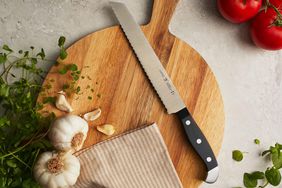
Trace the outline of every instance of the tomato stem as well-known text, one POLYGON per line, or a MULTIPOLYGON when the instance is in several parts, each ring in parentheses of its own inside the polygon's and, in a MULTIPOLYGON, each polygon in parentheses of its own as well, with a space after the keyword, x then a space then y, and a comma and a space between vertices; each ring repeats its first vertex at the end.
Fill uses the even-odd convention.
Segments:
POLYGON ((266 12, 268 7, 269 7, 273 8, 277 15, 277 17, 271 26, 274 26, 272 25, 282 27, 282 16, 278 8, 273 5, 273 4, 268 1, 270 0, 266 0, 266 6, 265 10, 266 12))

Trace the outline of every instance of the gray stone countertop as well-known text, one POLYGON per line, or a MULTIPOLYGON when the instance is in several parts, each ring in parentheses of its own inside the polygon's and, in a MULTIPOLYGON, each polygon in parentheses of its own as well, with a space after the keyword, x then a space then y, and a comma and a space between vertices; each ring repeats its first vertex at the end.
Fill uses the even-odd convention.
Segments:
MULTIPOLYGON (((217 11, 215 0, 181 0, 178 5, 170 25, 170 31, 196 49, 205 59, 215 74, 219 83, 224 100, 226 117, 226 126, 223 145, 219 157, 219 161, 221 169, 221 175, 217 183, 212 185, 204 184, 200 187, 211 187, 224 188, 241 186, 243 172, 263 169, 267 166, 258 157, 259 152, 275 142, 282 142, 282 51, 265 51, 254 46, 249 37, 248 24, 234 25, 224 20, 217 11), (232 160, 231 154, 233 149, 238 149, 249 152, 241 163, 237 163, 232 160), (260 146, 254 145, 253 138, 258 138, 262 141, 260 146)), ((6 43, 17 49, 26 48, 32 45, 45 48, 49 58, 54 58, 58 55, 56 46, 58 37, 62 35, 66 36, 69 45, 86 34, 117 24, 105 0, 0 0, 0 43, 6 43)), ((125 3, 133 13, 137 21, 141 24, 147 23, 151 16, 152 0, 119 0, 125 3)))

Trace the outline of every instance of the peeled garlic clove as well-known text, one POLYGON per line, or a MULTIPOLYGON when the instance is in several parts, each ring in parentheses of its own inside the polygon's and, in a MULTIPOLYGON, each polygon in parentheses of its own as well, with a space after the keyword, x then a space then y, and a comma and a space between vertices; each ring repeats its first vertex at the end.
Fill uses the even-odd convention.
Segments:
POLYGON ((99 108, 95 110, 87 113, 83 115, 83 118, 87 121, 93 121, 99 118, 101 114, 101 109, 99 108))
POLYGON ((69 153, 46 152, 43 152, 38 158, 38 159, 35 164, 33 169, 33 173, 36 180, 42 187, 68 187, 75 184, 80 173, 80 163, 78 159, 73 155, 69 153))
POLYGON ((73 153, 81 149, 85 140, 87 136, 88 128, 88 123, 82 118, 76 115, 73 115, 70 114, 63 116, 56 119, 51 126, 48 136, 51 143, 57 150, 62 151, 70 151, 73 153))
POLYGON ((55 104, 58 109, 66 112, 72 112, 73 110, 71 106, 68 102, 65 96, 63 91, 59 91, 61 92, 58 92, 58 96, 55 104))
POLYGON ((102 133, 106 135, 110 136, 114 134, 115 130, 114 126, 110 124, 103 124, 105 125, 97 126, 97 130, 102 133))

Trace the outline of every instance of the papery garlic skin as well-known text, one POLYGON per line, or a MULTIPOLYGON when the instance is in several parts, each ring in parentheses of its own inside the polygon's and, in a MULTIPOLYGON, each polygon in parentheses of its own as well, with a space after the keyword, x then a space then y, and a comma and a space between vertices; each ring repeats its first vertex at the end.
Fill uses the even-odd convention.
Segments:
POLYGON ((72 112, 73 110, 71 106, 68 102, 64 94, 66 94, 62 91, 58 92, 58 95, 56 100, 55 105, 59 110, 67 112, 72 112))
POLYGON ((70 186, 75 184, 80 173, 80 164, 79 159, 69 153, 59 154, 55 152, 44 152, 39 156, 37 161, 33 169, 35 180, 44 188, 66 188, 70 186), (53 159, 57 159, 62 163, 62 167, 56 172, 51 172, 49 168, 48 167, 48 162, 53 159))
POLYGON ((69 114, 64 116, 57 118, 51 126, 48 136, 52 145, 58 150, 61 151, 71 151, 72 153, 77 151, 80 150, 87 136, 88 128, 88 123, 82 118, 76 115, 73 115, 69 114))

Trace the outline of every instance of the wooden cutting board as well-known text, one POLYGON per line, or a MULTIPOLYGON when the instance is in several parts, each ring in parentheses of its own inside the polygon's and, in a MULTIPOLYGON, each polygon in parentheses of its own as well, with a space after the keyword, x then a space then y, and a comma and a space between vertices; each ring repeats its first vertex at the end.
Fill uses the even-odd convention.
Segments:
MULTIPOLYGON (((75 87, 81 87, 81 93, 71 95, 68 99, 75 111, 72 113, 80 115, 99 107, 103 110, 99 120, 89 123, 90 129, 84 147, 88 147, 104 140, 110 138, 98 132, 94 127, 106 123, 113 124, 116 128, 115 136, 138 127, 151 124, 157 122, 169 151, 172 161, 185 188, 198 186, 205 175, 205 167, 191 147, 186 138, 183 127, 175 115, 167 115, 165 109, 149 82, 138 62, 124 34, 119 26, 114 26, 88 35, 75 43, 67 49, 68 57, 63 62, 67 64, 76 63, 81 71, 81 76, 75 87), (92 97, 91 101, 88 96, 92 97)), ((177 4, 178 0, 154 0, 152 17, 150 23, 142 27, 145 34, 173 81, 180 94, 202 130, 206 136, 216 154, 218 154, 222 142, 224 127, 224 116, 223 103, 219 88, 214 75, 205 61, 192 47, 171 34, 168 30, 168 25, 177 4)), ((61 75, 56 73, 60 66, 53 66, 43 83, 46 87, 51 81, 53 86, 49 90, 49 95, 54 95, 61 90, 64 84, 69 83, 71 79, 70 75, 61 75)), ((59 115, 64 114, 51 106, 44 108, 52 111, 59 115)))

